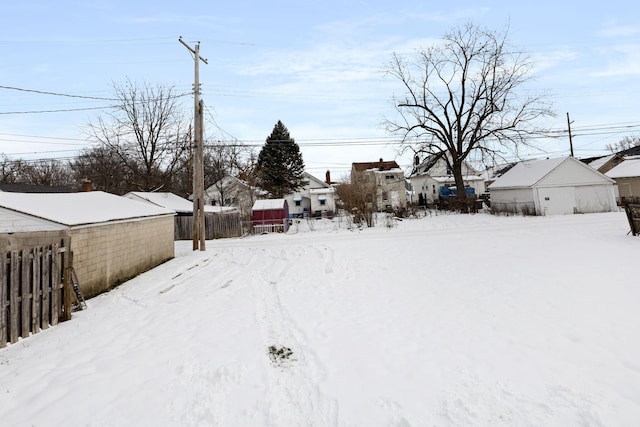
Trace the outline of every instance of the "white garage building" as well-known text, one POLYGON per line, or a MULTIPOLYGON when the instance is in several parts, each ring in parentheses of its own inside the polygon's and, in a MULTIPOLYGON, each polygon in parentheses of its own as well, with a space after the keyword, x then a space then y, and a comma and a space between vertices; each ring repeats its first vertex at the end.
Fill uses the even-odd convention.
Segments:
POLYGON ((579 213, 611 212, 617 209, 613 180, 573 157, 558 158, 520 162, 489 186, 492 212, 509 212, 536 215, 557 215, 579 213))

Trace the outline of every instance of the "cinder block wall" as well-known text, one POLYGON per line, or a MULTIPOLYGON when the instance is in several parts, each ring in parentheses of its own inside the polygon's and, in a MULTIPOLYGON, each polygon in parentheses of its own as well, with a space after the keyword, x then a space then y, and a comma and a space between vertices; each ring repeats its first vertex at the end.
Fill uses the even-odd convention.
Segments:
POLYGON ((174 216, 166 216, 155 218, 126 221, 110 224, 73 228, 71 230, 71 249, 73 253, 73 264, 79 280, 81 291, 86 299, 106 291, 121 283, 162 263, 174 257, 174 216))

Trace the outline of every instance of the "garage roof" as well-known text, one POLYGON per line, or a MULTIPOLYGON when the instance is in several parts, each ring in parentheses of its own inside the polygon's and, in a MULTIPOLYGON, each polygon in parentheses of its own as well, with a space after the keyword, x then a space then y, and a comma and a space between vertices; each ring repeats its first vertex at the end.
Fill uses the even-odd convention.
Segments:
POLYGON ((157 216, 175 215, 175 211, 99 191, 94 192, 64 193, 0 193, 0 206, 7 209, 68 226, 73 226, 93 224, 157 216))

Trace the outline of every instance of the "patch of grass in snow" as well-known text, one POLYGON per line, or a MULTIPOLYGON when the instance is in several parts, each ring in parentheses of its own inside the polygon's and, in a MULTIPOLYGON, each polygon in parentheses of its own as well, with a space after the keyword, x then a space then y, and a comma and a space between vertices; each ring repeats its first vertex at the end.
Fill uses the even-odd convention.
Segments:
POLYGON ((279 348, 273 345, 268 348, 268 355, 272 362, 276 366, 281 366, 283 362, 290 360, 295 360, 292 359, 293 351, 288 347, 283 346, 279 348))

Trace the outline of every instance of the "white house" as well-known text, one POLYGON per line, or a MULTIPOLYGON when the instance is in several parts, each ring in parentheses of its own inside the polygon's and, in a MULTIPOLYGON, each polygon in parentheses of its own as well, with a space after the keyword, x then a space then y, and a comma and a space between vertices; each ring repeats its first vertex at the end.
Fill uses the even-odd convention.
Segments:
POLYGON ((243 219, 247 219, 251 217, 251 213, 252 207, 255 201, 266 197, 266 192, 238 178, 231 176, 226 176, 206 189, 204 195, 204 202, 206 205, 221 206, 229 206, 238 208, 243 219))
POLYGON ((289 215, 293 217, 304 217, 308 216, 325 217, 332 217, 335 212, 335 190, 330 184, 321 180, 306 172, 303 172, 303 187, 297 191, 285 197, 289 207, 289 215))
POLYGON ((358 177, 362 177, 368 182, 372 184, 374 193, 371 202, 375 210, 379 211, 383 211, 387 209, 405 209, 407 205, 407 198, 404 172, 397 163, 396 161, 385 161, 381 158, 378 162, 357 162, 352 163, 351 178, 352 183, 358 181, 358 177))
POLYGON ((540 215, 607 212, 617 210, 613 180, 573 157, 525 161, 517 164, 489 186, 491 197, 491 209, 497 212, 513 212, 540 215))
MULTIPOLYGON (((412 202, 417 203, 422 203, 430 205, 438 200, 438 196, 439 188, 443 186, 450 186, 455 185, 455 181, 452 170, 448 167, 445 157, 445 153, 443 152, 436 155, 431 155, 415 166, 410 178, 412 190, 412 202)), ((466 187, 473 187, 477 195, 485 191, 484 184, 485 179, 479 172, 465 162, 462 166, 463 179, 466 187)))

